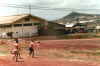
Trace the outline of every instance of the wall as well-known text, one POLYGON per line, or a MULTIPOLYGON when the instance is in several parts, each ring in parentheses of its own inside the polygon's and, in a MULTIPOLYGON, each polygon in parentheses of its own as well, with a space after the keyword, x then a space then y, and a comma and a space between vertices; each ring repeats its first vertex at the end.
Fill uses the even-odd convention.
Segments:
POLYGON ((15 23, 12 24, 26 24, 26 23, 32 23, 32 26, 25 26, 25 27, 24 26, 23 27, 14 27, 14 26, 7 28, 5 26, 4 28, 0 28, 0 36, 1 38, 8 38, 7 35, 3 35, 4 33, 13 32, 13 37, 31 37, 31 36, 38 35, 38 26, 37 25, 34 25, 34 23, 41 23, 42 22, 31 17, 30 21, 25 21, 24 17, 24 18, 17 21, 15 23), (3 35, 3 36, 2 36, 3 35))

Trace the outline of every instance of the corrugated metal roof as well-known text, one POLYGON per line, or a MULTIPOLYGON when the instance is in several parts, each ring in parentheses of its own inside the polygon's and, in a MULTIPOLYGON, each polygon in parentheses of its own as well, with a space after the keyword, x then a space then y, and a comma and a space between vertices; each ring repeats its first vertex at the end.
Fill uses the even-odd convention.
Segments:
POLYGON ((7 24, 12 23, 20 19, 29 15, 30 14, 25 14, 23 15, 18 15, 10 16, 6 16, 0 17, 0 24, 7 24))
POLYGON ((74 23, 68 23, 70 24, 65 24, 65 27, 72 27, 76 24, 74 23))
MULTIPOLYGON (((13 16, 3 16, 3 17, 0 17, 0 24, 10 24, 16 22, 17 20, 24 18, 30 15, 30 14, 13 15, 13 16)), ((33 17, 40 19, 40 20, 43 20, 44 19, 34 16, 33 17)), ((31 16, 32 16, 32 15, 31 16)))

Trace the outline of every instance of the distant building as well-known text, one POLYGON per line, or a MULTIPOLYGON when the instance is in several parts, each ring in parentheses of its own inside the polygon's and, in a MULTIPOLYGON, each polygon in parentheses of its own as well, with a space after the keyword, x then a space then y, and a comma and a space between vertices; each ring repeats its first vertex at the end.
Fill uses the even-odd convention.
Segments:
POLYGON ((39 33, 39 28, 40 30, 39 25, 40 24, 45 23, 45 20, 41 18, 34 16, 33 16, 29 14, 25 14, 21 15, 17 15, 11 16, 0 17, 0 37, 7 38, 9 37, 5 34, 10 33, 12 33, 12 35, 14 38, 17 37, 30 37, 36 35, 40 34, 39 33))
POLYGON ((65 34, 65 25, 56 23, 51 21, 46 22, 47 24, 46 23, 46 27, 43 31, 43 29, 41 30, 42 32, 41 31, 42 35, 46 35, 51 36, 61 35, 65 34))
POLYGON ((68 28, 72 28, 75 24, 76 23, 68 23, 64 25, 66 26, 64 27, 68 28))

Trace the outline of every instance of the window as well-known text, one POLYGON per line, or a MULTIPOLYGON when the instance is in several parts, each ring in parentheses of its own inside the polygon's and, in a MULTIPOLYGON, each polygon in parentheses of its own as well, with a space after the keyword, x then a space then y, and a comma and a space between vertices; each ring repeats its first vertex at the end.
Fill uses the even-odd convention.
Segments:
POLYGON ((40 23, 34 23, 34 25, 40 25, 40 23))
POLYGON ((11 27, 11 25, 4 25, 4 27, 11 27))
POLYGON ((14 24, 14 27, 18 27, 22 26, 22 24, 14 24))
POLYGON ((27 23, 29 24, 24 24, 24 26, 32 26, 32 23, 27 23))

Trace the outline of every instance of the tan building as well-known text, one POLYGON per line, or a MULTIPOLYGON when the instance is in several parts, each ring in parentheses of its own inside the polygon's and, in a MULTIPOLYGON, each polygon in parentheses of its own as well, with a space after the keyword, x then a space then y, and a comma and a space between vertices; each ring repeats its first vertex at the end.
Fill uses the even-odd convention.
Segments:
POLYGON ((39 24, 42 23, 46 22, 45 21, 44 19, 34 16, 33 16, 29 14, 25 14, 21 15, 17 15, 11 16, 0 17, 0 37, 5 38, 9 37, 7 35, 8 32, 12 32, 13 37, 28 37, 36 35, 38 35, 39 24))

